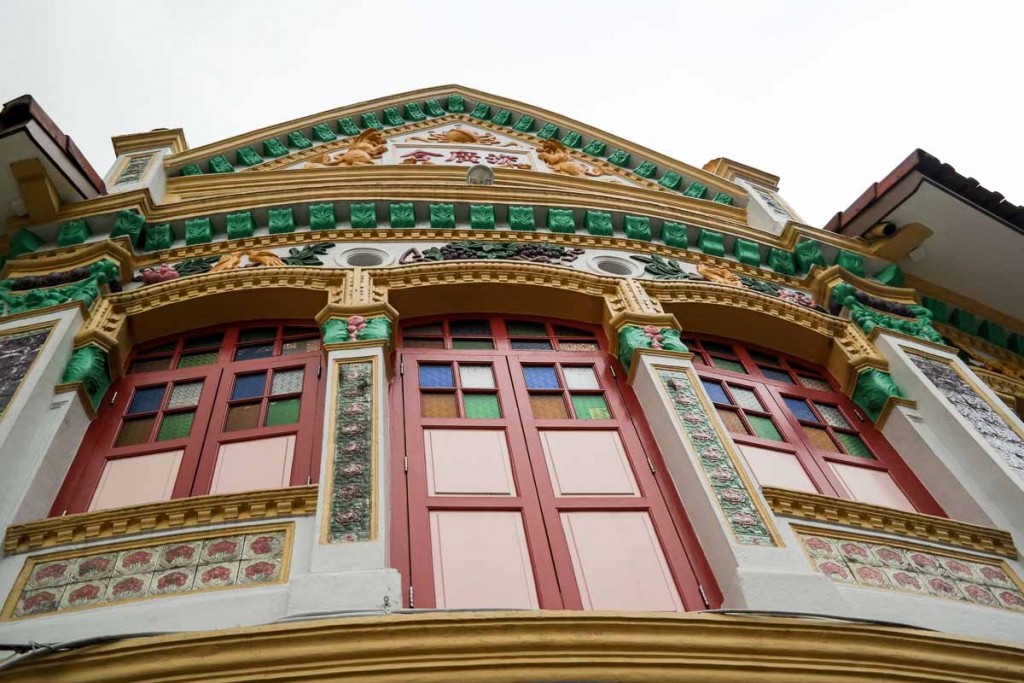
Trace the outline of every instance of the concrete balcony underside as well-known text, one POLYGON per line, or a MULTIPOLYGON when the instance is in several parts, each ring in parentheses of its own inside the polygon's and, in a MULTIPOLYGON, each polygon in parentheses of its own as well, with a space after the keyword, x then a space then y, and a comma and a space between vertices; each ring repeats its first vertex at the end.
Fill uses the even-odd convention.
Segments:
POLYGON ((118 682, 159 681, 311 681, 344 680, 431 683, 445 681, 735 681, 750 682, 871 681, 1020 681, 1024 676, 1024 649, 907 628, 822 620, 715 614, 593 613, 493 611, 398 614, 283 623, 265 626, 128 639, 29 658, 2 672, 6 681, 118 682))

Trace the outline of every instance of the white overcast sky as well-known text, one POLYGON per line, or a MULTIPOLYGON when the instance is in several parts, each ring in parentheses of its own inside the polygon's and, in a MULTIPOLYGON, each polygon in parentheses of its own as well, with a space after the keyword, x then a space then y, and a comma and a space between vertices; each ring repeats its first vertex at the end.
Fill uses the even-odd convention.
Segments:
POLYGON ((30 92, 103 174, 113 160, 110 136, 162 127, 182 127, 192 147, 350 103, 432 85, 458 83, 547 108, 698 166, 723 155, 781 176, 783 194, 809 223, 820 226, 919 146, 1016 203, 1024 204, 1024 1, 847 2, 722 0, 645 2, 503 0, 499 2, 236 0, 95 1, 0 0, 0 101, 30 92))

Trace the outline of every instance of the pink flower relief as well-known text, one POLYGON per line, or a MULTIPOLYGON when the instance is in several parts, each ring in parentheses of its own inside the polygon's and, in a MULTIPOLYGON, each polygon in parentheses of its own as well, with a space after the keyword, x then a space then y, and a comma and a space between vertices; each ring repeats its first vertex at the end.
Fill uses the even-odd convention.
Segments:
POLYGON ((821 552, 831 550, 831 545, 825 541, 817 537, 809 537, 804 540, 806 546, 812 549, 821 552))
POLYGON ((157 590, 164 590, 170 587, 180 588, 184 586, 188 579, 188 573, 177 571, 162 575, 157 581, 157 590))
POLYGON ((892 575, 898 585, 905 588, 909 587, 915 590, 920 590, 922 587, 920 581, 912 575, 906 572, 896 572, 892 575))
POLYGON ((836 576, 844 580, 848 578, 849 574, 846 568, 835 562, 827 561, 819 564, 819 570, 831 578, 836 576))
POLYGON ((948 582, 938 577, 934 577, 928 580, 928 585, 936 592, 949 596, 956 596, 956 590, 954 586, 948 582))
POLYGON ((344 466, 340 469, 341 474, 347 477, 357 476, 363 473, 364 469, 363 465, 356 463, 351 463, 344 466))
POLYGON ((356 339, 357 335, 366 327, 365 319, 363 316, 353 315, 348 318, 347 323, 347 327, 350 339, 352 340, 356 339))
POLYGON ((265 580, 273 576, 276 571, 276 566, 270 562, 260 561, 251 565, 246 568, 244 573, 248 579, 257 581, 261 580, 265 580))
POLYGON ((53 592, 47 591, 41 591, 23 600, 22 606, 22 612, 26 614, 36 614, 42 612, 55 610, 57 607, 57 596, 53 592))
POLYGON ((233 555, 237 550, 238 546, 238 542, 228 539, 224 539, 209 546, 206 553, 212 558, 233 555))
POLYGON ((250 547, 253 552, 260 555, 265 555, 271 553, 274 549, 274 537, 270 536, 260 536, 251 543, 250 547))
POLYGON ((82 577, 87 577, 96 574, 104 572, 110 567, 110 558, 99 556, 86 560, 79 563, 78 568, 78 575, 82 577))
POLYGON ((116 583, 112 590, 113 597, 120 597, 127 594, 133 594, 141 591, 143 587, 143 583, 141 579, 133 576, 124 579, 116 583))
POLYGON ((141 550, 125 556, 121 563, 122 567, 127 568, 132 568, 150 563, 152 560, 153 555, 152 551, 146 550, 141 550))
POLYGON ((165 559, 170 562, 174 562, 179 559, 183 559, 187 561, 192 559, 195 551, 195 547, 191 545, 179 545, 166 552, 165 559))
POLYGON ((218 566, 207 570, 202 573, 200 579, 203 584, 220 583, 228 581, 231 579, 231 571, 228 567, 218 566))
POLYGON ((69 594, 68 598, 68 602, 73 605, 94 600, 100 595, 100 586, 93 584, 87 584, 76 589, 69 594))
POLYGON ((1024 609, 1024 596, 1017 592, 1006 590, 1004 590, 999 593, 999 598, 1006 604, 1019 609, 1024 609))
POLYGON ((39 582, 62 578, 68 568, 68 565, 63 563, 55 563, 37 570, 34 575, 34 581, 39 582))
POLYGON ((990 581, 1006 584, 1010 582, 1003 571, 994 567, 986 566, 982 566, 979 570, 984 577, 990 581))

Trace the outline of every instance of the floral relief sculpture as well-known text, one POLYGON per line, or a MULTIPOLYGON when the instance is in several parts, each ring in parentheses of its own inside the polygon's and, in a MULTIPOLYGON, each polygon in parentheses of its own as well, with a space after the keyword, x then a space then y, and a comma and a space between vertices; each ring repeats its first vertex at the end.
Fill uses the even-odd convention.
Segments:
MULTIPOLYGON (((373 536, 372 520, 373 506, 374 411, 373 368, 371 360, 342 363, 339 367, 333 441, 334 445, 327 540, 330 544, 371 540, 373 536)), ((350 316, 348 324, 358 326, 361 321, 352 322, 357 316, 350 316)))

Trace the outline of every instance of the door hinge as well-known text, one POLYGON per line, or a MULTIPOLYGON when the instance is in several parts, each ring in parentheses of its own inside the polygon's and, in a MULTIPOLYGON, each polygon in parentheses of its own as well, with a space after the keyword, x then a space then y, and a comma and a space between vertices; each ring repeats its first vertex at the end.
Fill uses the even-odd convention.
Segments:
POLYGON ((401 361, 400 362, 400 376, 404 376, 404 360, 403 360, 401 361))
POLYGON ((414 592, 412 584, 411 586, 410 584, 408 593, 409 595, 409 606, 410 608, 414 608, 414 592))
POLYGON ((110 406, 114 404, 116 400, 118 395, 118 391, 114 391, 114 392, 109 402, 110 406))
POLYGON ((646 457, 647 463, 652 474, 656 474, 656 471, 654 466, 653 463, 649 457, 646 457))
POLYGON ((407 472, 408 472, 408 458, 406 455, 404 458, 404 471, 407 472))
POLYGON ((706 608, 710 608, 710 604, 703 588, 700 584, 697 585, 698 589, 702 599, 706 608))
POLYGON ((865 415, 857 408, 853 408, 853 411, 860 421, 863 422, 867 421, 867 419, 865 415))

